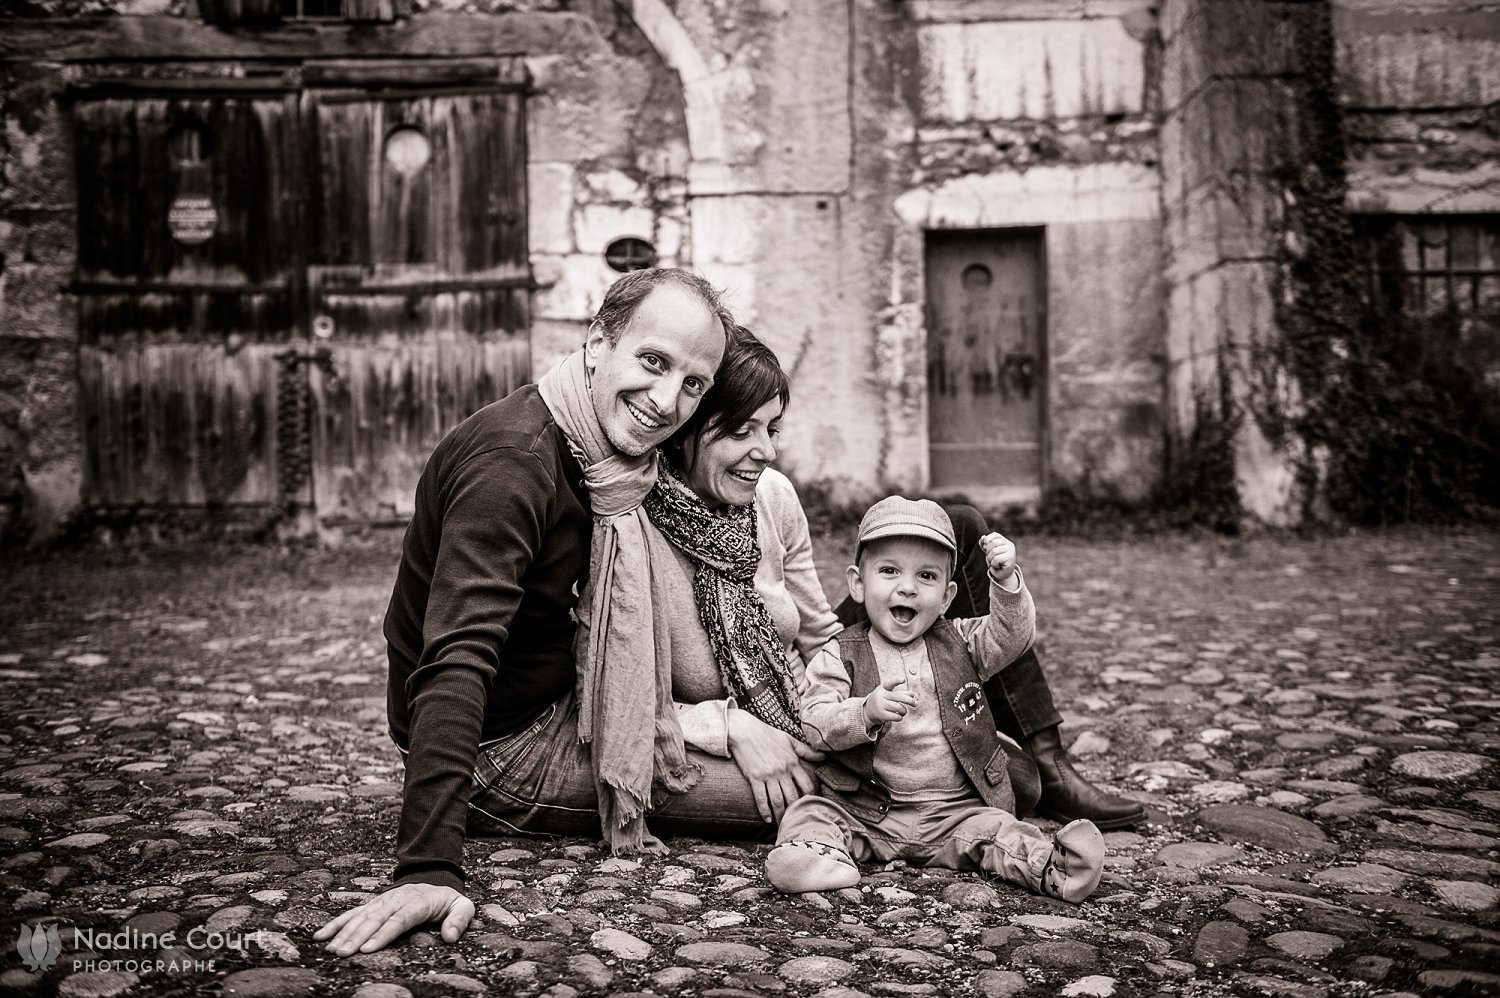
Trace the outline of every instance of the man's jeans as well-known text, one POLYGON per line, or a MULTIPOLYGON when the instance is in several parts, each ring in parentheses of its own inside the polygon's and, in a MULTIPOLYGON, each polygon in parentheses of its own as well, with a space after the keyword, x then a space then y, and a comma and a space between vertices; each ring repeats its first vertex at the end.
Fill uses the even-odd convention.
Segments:
MULTIPOLYGON (((1006 667, 986 686, 987 692, 997 690, 1002 695, 989 697, 998 730, 1020 742, 1038 732, 1062 722, 1033 646, 1028 648, 1016 661, 1006 667)), ((983 515, 971 505, 944 506, 954 525, 958 551, 958 567, 953 580, 957 585, 957 593, 945 616, 955 619, 987 615, 989 586, 986 560, 977 540, 990 531, 983 515)), ((868 619, 861 605, 846 597, 836 610, 839 621, 847 626, 868 619)))
MULTIPOLYGON (((577 737, 577 709, 571 692, 547 708, 531 724, 500 739, 480 745, 467 821, 471 836, 537 835, 542 834, 600 837, 596 790, 588 749, 577 737)), ((647 828, 656 835, 688 835, 717 838, 771 840, 776 827, 760 818, 749 783, 733 760, 712 756, 688 747, 689 760, 704 769, 698 784, 684 794, 669 795, 659 789, 654 796, 659 805, 648 811, 647 828)))

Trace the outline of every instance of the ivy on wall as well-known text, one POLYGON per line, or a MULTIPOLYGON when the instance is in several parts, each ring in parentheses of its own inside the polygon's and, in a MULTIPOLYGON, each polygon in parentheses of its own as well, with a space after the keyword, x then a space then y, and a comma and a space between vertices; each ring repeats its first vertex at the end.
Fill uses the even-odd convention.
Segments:
POLYGON ((1333 27, 1328 2, 1300 5, 1290 19, 1300 73, 1293 80, 1295 130, 1284 138, 1273 178, 1282 193, 1283 212, 1273 291, 1279 335, 1251 346, 1247 406, 1260 429, 1293 462, 1304 521, 1332 519, 1360 524, 1435 521, 1477 515, 1500 507, 1500 428, 1480 372, 1459 362, 1460 315, 1418 318, 1392 309, 1366 296, 1347 203, 1345 130, 1336 90, 1333 27))

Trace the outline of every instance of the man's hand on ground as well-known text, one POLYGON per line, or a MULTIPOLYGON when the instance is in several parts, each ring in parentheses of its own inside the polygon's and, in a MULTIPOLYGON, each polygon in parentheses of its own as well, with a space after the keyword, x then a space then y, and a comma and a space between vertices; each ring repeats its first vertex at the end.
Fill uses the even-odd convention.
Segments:
POLYGON ((430 922, 441 922, 441 938, 451 944, 458 940, 475 915, 475 907, 472 901, 451 887, 414 883, 394 887, 375 899, 343 913, 314 933, 315 941, 330 940, 325 948, 336 956, 347 957, 357 952, 370 953, 380 950, 414 927, 430 922))

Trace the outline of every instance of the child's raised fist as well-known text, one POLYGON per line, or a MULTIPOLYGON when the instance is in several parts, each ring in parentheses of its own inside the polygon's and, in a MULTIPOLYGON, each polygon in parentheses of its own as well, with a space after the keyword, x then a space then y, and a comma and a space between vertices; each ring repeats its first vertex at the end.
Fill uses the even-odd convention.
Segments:
POLYGON ((1017 552, 1014 543, 998 532, 993 532, 980 537, 979 544, 985 556, 989 574, 1002 585, 1009 583, 1016 570, 1017 552))

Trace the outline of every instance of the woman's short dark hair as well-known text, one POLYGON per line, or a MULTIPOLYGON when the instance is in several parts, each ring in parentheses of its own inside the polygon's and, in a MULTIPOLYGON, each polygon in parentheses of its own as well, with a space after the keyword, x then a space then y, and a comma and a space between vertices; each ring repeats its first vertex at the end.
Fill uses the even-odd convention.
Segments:
POLYGON ((731 330, 723 360, 715 376, 715 381, 694 413, 664 446, 670 458, 680 467, 683 447, 686 441, 700 436, 711 439, 725 435, 749 420, 759 408, 774 398, 779 398, 784 409, 790 398, 789 380, 774 352, 743 326, 735 325, 731 330))

